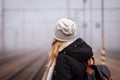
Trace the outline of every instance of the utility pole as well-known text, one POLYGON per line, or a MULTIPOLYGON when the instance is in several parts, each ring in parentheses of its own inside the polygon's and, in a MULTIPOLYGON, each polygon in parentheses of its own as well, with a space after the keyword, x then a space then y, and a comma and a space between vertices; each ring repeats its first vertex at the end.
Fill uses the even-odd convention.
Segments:
POLYGON ((102 27, 101 34, 101 64, 105 64, 105 59, 106 61, 105 55, 106 53, 104 45, 104 0, 101 0, 101 18, 102 16, 101 22, 102 26, 101 29, 102 27))
POLYGON ((4 38, 5 34, 5 29, 4 31, 5 28, 5 24, 4 26, 5 22, 4 24, 5 20, 4 21, 5 17, 5 2, 4 1, 6 0, 2 0, 2 56, 5 52, 5 36, 4 38))
POLYGON ((23 8, 22 15, 22 42, 23 40, 22 46, 24 48, 22 48, 24 52, 26 50, 26 46, 25 39, 25 14, 26 10, 24 9, 23 8))
POLYGON ((93 25, 93 21, 92 8, 92 0, 90 0, 90 45, 93 47, 92 43, 93 39, 93 32, 92 34, 93 31, 93 27, 92 23, 93 25))
POLYGON ((86 39, 86 30, 87 26, 86 19, 86 4, 87 0, 83 0, 83 26, 84 34, 83 37, 85 41, 86 39))
POLYGON ((67 0, 67 18, 70 18, 70 0, 67 0))
POLYGON ((18 31, 19 30, 15 29, 14 34, 15 46, 14 45, 16 51, 17 49, 18 51, 18 31))

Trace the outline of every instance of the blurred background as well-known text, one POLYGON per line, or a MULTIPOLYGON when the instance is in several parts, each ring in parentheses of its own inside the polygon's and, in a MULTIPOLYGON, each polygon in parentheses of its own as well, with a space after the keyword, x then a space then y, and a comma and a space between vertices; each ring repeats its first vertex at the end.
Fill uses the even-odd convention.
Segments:
MULTIPOLYGON (((23 68, 30 68, 27 72, 31 69, 37 72, 36 73, 36 74, 41 73, 37 76, 43 75, 42 74, 41 70, 45 70, 41 67, 46 64, 46 59, 48 59, 48 53, 52 39, 53 39, 54 27, 56 26, 56 22, 60 19, 63 18, 67 18, 71 19, 76 22, 78 32, 77 37, 80 37, 86 41, 93 48, 94 54, 96 60, 96 64, 105 64, 109 67, 112 74, 113 80, 117 80, 120 78, 119 73, 120 75, 120 68, 119 70, 120 62, 119 64, 120 58, 120 4, 120 0, 0 0, 0 80, 2 80, 11 78, 11 80, 25 80, 29 79, 22 76, 20 78, 20 74, 22 75, 26 73, 24 72, 23 72, 23 68), (19 72, 19 78, 16 77, 12 74, 17 74, 15 73, 19 72), (7 67, 5 66, 10 67, 10 69, 6 68, 7 67), (23 64, 27 64, 26 65, 22 66, 23 64), (20 68, 23 73, 21 73, 20 68), (36 56, 34 55, 32 54, 36 54, 36 56), (17 69, 18 67, 19 65, 19 69, 17 69), (29 67, 32 66, 32 68, 29 67), (13 76, 12 78, 10 77, 13 76)), ((35 75, 35 72, 31 72, 31 76, 35 75)), ((32 76, 31 80, 33 80, 32 76)), ((30 78, 30 74, 29 77, 30 78)))

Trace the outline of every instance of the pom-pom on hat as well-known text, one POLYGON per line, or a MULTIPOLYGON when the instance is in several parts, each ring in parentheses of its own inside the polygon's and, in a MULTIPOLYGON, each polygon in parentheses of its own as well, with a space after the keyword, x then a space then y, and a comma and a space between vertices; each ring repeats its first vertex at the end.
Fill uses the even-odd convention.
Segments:
POLYGON ((76 39, 76 25, 72 20, 68 19, 60 19, 57 23, 57 24, 55 29, 54 38, 60 41, 70 41, 76 39))

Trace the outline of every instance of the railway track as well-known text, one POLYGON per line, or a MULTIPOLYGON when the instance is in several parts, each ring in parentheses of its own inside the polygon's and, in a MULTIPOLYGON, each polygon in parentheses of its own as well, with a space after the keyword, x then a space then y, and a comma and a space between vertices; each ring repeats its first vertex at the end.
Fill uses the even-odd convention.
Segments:
POLYGON ((44 72, 44 68, 46 67, 44 67, 47 62, 47 55, 46 57, 45 53, 40 53, 42 54, 38 53, 35 53, 37 54, 31 54, 23 58, 18 60, 19 61, 17 61, 12 62, 14 63, 6 64, 6 66, 2 67, 2 70, 0 67, 0 80, 41 80, 42 74, 44 72), (6 67, 9 66, 9 68, 6 67))
POLYGON ((26 52, 25 54, 23 53, 21 54, 15 55, 5 58, 1 59, 0 62, 0 66, 2 66, 3 65, 14 61, 26 56, 29 54, 31 54, 29 53, 27 54, 26 52))

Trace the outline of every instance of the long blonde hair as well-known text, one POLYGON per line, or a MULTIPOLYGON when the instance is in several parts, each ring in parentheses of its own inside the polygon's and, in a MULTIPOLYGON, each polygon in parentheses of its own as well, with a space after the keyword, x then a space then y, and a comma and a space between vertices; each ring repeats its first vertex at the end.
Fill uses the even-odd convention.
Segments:
POLYGON ((53 63, 56 59, 58 55, 59 51, 60 48, 64 46, 65 46, 65 42, 56 40, 57 39, 53 39, 52 45, 49 53, 49 60, 48 67, 52 66, 53 63))

